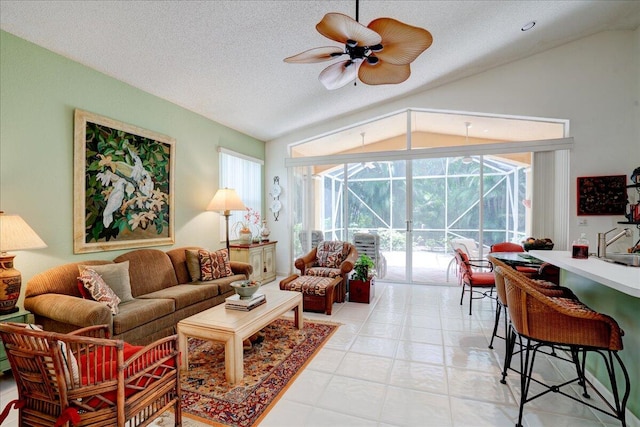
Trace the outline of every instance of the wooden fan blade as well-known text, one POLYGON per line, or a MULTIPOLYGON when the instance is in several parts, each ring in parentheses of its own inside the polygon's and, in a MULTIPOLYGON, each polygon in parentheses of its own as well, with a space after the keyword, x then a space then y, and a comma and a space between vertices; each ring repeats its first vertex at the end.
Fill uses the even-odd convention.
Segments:
POLYGON ((360 64, 349 61, 343 61, 331 65, 326 68, 320 73, 319 78, 320 82, 324 85, 326 89, 331 90, 338 89, 346 85, 355 79, 357 75, 358 67, 360 64))
POLYGON ((344 50, 342 48, 334 46, 328 47, 322 47, 310 49, 301 53, 284 59, 284 62, 293 63, 314 63, 326 61, 331 60, 342 54, 344 54, 344 50))
POLYGON ((381 52, 376 52, 376 56, 386 62, 397 65, 408 64, 412 62, 423 52, 432 45, 433 39, 430 32, 422 28, 412 26, 401 22, 391 18, 380 18, 371 22, 368 27, 378 33, 382 38, 382 42, 383 48, 381 52))
POLYGON ((339 13, 328 13, 323 18, 316 26, 319 33, 330 39, 344 44, 349 40, 353 40, 357 42, 359 46, 370 46, 380 43, 382 39, 379 34, 356 21, 346 15, 339 13))
POLYGON ((372 65, 365 60, 359 68, 358 75, 359 79, 364 83, 370 85, 393 84, 401 83, 408 79, 411 73, 409 64, 397 65, 382 61, 372 65))

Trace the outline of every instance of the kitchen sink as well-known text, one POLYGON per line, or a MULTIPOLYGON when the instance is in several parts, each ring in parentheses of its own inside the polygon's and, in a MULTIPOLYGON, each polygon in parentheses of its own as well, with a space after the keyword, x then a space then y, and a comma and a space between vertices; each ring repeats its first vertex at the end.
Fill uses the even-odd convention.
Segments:
POLYGON ((607 261, 621 264, 629 266, 640 267, 640 253, 608 253, 606 257, 602 259, 607 261))

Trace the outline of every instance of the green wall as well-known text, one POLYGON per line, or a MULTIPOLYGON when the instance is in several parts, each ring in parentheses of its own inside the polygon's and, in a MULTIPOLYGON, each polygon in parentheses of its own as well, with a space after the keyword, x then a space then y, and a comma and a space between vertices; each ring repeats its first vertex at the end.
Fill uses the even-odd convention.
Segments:
MULTIPOLYGON (((581 301, 594 310, 611 316, 619 325, 624 332, 623 340, 623 350, 618 352, 628 372, 630 379, 631 389, 627 407, 636 417, 640 418, 640 366, 637 361, 640 353, 640 322, 637 317, 640 312, 640 298, 635 297, 625 294, 600 283, 565 270, 561 270, 561 284, 573 290, 581 301)), ((605 386, 610 390, 610 384, 606 368, 601 357, 591 354, 587 359, 587 370, 592 374, 605 386)), ((624 381, 621 371, 617 369, 618 381, 624 381)), ((592 397, 597 400, 596 396, 592 397)))
MULTIPOLYGON (((203 211, 218 187, 218 145, 264 160, 265 143, 259 141, 65 58, 5 32, 0 32, 0 209, 23 217, 48 245, 46 249, 18 252, 14 265, 22 272, 24 284, 34 274, 61 263, 91 259, 111 259, 124 251, 115 251, 78 255, 73 254, 73 115, 76 108, 81 109, 173 137, 176 141, 175 186, 175 246, 196 245, 212 249, 221 248, 218 213, 203 211)), ((161 250, 169 250, 171 246, 161 246, 161 250)))

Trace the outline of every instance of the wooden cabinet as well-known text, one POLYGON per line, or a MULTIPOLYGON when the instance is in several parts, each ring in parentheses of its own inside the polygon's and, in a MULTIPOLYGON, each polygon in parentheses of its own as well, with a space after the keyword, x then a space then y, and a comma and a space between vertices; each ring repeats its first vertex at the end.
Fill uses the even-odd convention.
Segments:
MULTIPOLYGON (((21 309, 14 313, 4 315, 0 315, 0 323, 8 322, 23 323, 27 323, 32 322, 32 317, 30 312, 23 309, 21 309)), ((6 371, 10 369, 10 364, 7 357, 5 352, 4 347, 0 341, 0 372, 6 371)))
POLYGON ((277 241, 267 241, 267 242, 244 244, 230 244, 230 259, 233 261, 245 262, 251 264, 253 268, 253 272, 250 279, 266 283, 273 281, 276 277, 276 270, 275 266, 276 260, 275 255, 276 245, 277 241))

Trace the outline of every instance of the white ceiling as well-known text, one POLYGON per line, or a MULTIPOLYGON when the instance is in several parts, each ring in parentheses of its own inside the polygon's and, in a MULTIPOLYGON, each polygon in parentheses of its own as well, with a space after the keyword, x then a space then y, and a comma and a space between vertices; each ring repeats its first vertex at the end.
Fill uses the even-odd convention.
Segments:
POLYGON ((355 0, 309 1, 14 1, 0 0, 0 28, 64 56, 251 136, 267 141, 316 123, 417 92, 498 66, 604 30, 632 30, 640 27, 640 1, 396 1, 360 0, 360 22, 366 24, 378 17, 391 17, 411 25, 428 29, 433 34, 434 44, 413 62, 411 78, 399 85, 368 86, 361 83, 328 92, 317 79, 318 73, 329 64, 286 64, 284 58, 314 47, 338 45, 319 34, 314 27, 327 12, 340 12, 355 18, 355 0), (523 33, 520 28, 533 19, 538 24, 531 30, 523 33))

